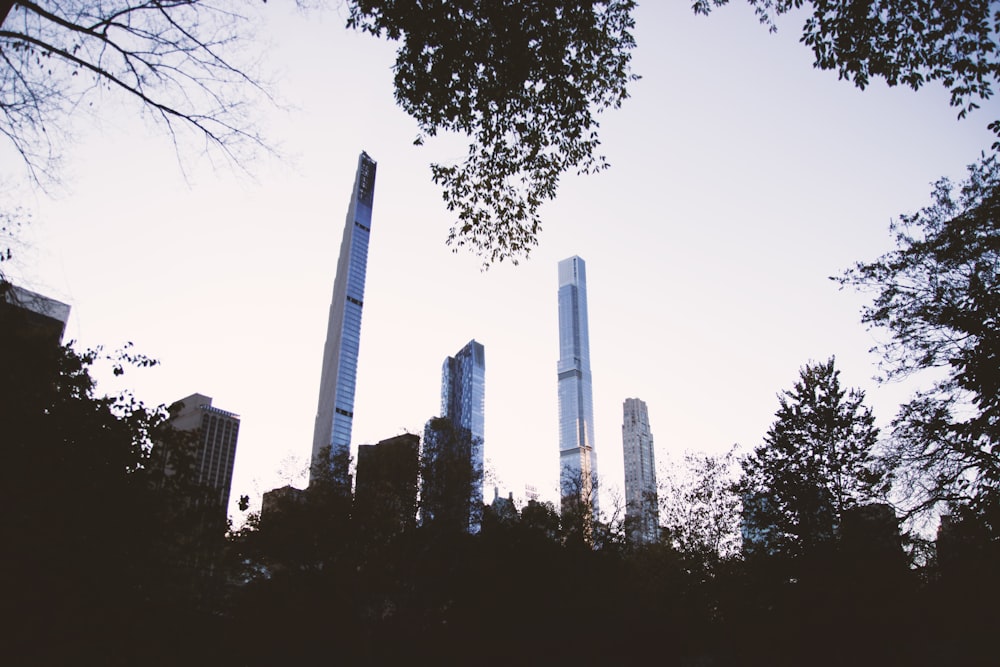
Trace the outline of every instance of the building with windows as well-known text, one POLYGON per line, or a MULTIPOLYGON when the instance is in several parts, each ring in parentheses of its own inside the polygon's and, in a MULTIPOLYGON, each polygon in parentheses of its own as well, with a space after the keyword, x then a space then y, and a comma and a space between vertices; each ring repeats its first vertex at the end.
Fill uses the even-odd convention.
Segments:
POLYGON ((324 448, 331 447, 329 463, 337 467, 342 464, 344 469, 335 471, 349 487, 346 465, 349 460, 361 325, 376 170, 376 163, 363 151, 359 157, 355 181, 351 196, 341 245, 329 314, 327 337, 324 349, 317 414, 315 423, 312 456, 313 466, 320 460, 324 448))
MULTIPOLYGON (((430 489, 432 499, 440 495, 442 502, 463 507, 462 514, 467 513, 468 532, 477 533, 481 526, 483 495, 482 483, 484 462, 485 404, 485 352, 482 343, 472 340, 452 357, 447 357, 442 366, 441 403, 441 420, 430 420, 425 431, 425 475, 429 475, 432 488, 436 485, 442 488, 430 489)), ((442 508, 432 509, 428 517, 441 513, 442 508)), ((453 508, 448 507, 447 515, 454 514, 453 508)))
POLYGON ((598 514, 597 484, 597 462, 594 439, 593 403, 589 351, 589 340, 585 262, 581 257, 575 256, 558 262, 558 306, 559 340, 558 383, 560 478, 562 503, 564 513, 573 503, 581 503, 592 510, 594 516, 598 514))
POLYGON ((198 496, 189 499, 194 504, 205 508, 205 517, 210 517, 212 522, 219 521, 224 530, 228 509, 240 422, 240 415, 213 407, 211 397, 196 393, 174 403, 170 408, 169 424, 175 432, 192 434, 189 440, 177 439, 173 441, 157 443, 161 452, 154 446, 154 459, 166 474, 174 474, 181 465, 190 465, 192 474, 190 491, 198 496), (182 444, 190 444, 190 460, 184 457, 179 448, 182 444))
POLYGON ((453 357, 446 358, 442 367, 441 415, 451 420, 455 426, 468 431, 471 441, 471 462, 474 487, 470 501, 473 507, 481 507, 483 500, 481 481, 483 476, 484 457, 485 413, 485 358, 484 345, 472 339, 453 357))
POLYGON ((622 427, 626 509, 625 516, 627 537, 631 544, 637 545, 654 543, 658 540, 659 526, 658 504, 653 437, 650 428, 647 406, 643 400, 628 397, 623 404, 623 423, 622 427))

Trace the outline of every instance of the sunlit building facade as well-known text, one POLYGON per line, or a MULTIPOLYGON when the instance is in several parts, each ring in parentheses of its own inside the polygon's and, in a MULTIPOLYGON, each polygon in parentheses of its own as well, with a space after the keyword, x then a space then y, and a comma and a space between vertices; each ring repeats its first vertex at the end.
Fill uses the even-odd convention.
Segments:
POLYGON ((639 545, 653 543, 658 539, 659 523, 653 435, 650 428, 647 405, 641 399, 629 398, 623 402, 623 452, 625 479, 626 521, 627 536, 631 544, 639 545))
POLYGON ((581 257, 575 256, 558 262, 559 291, 558 295, 559 348, 558 375, 560 478, 563 509, 567 509, 567 503, 580 502, 591 507, 596 517, 598 510, 596 481, 598 473, 594 437, 593 399, 589 352, 589 340, 585 262, 581 257))
MULTIPOLYGON (((315 422, 312 461, 315 466, 324 447, 331 446, 332 461, 347 463, 350 451, 361 325, 376 170, 376 163, 363 151, 358 160, 358 167, 349 205, 341 246, 329 315, 328 331, 324 351, 317 413, 315 422)), ((346 478, 347 470, 339 471, 346 478)))

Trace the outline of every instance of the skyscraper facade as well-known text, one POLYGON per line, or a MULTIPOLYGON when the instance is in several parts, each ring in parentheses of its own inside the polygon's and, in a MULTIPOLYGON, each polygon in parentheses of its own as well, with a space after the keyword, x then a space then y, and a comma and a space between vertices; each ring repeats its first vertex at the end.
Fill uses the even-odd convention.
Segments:
POLYGON ((442 367, 441 416, 449 419, 458 431, 467 432, 470 438, 470 462, 472 473, 472 486, 469 503, 471 509, 470 530, 475 533, 478 529, 483 501, 482 484, 484 459, 485 369, 485 358, 484 345, 472 339, 453 357, 446 358, 442 367))
POLYGON ((481 524, 482 492, 482 479, 475 476, 475 468, 472 462, 473 439, 469 430, 456 425, 445 416, 429 419, 425 426, 421 460, 420 522, 424 526, 450 532, 478 532, 481 524))
POLYGON ((641 399, 629 398, 623 402, 623 424, 622 428, 624 457, 626 509, 626 532, 631 544, 648 544, 657 541, 659 521, 653 436, 650 429, 647 406, 641 399))
POLYGON ((565 511, 569 502, 580 502, 591 507, 595 516, 598 510, 596 481, 597 477, 597 462, 594 444, 594 430, 592 384, 589 354, 589 340, 585 261, 576 255, 558 263, 559 288, 558 293, 559 348, 558 375, 560 474, 562 503, 565 511))
MULTIPOLYGON (((223 527, 228 508, 240 422, 240 415, 213 407, 211 397, 195 393, 175 403, 171 408, 170 425, 177 431, 196 432, 193 463, 194 482, 206 494, 193 500, 197 502, 207 502, 210 511, 223 527)), ((172 474, 171 452, 160 452, 156 459, 168 474, 172 474)))
MULTIPOLYGON (((363 151, 359 157, 354 186, 350 200, 341 246, 329 315, 327 337, 324 350, 318 406, 314 430, 312 465, 318 464, 321 451, 328 445, 331 449, 331 461, 345 463, 349 458, 355 393, 360 335, 376 169, 376 163, 363 151)), ((345 468, 342 472, 345 480, 347 472, 345 468)))

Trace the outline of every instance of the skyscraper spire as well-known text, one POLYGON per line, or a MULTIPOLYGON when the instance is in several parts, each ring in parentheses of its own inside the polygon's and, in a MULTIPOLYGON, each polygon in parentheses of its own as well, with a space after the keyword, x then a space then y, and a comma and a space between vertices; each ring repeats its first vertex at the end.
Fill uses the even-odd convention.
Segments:
POLYGON ((348 481, 346 464, 349 460, 361 325, 376 168, 376 163, 363 151, 358 160, 358 166, 347 215, 341 246, 329 315, 328 330, 324 353, 312 455, 313 466, 320 462, 322 450, 327 446, 331 447, 329 463, 335 466, 334 474, 342 481, 348 481))
POLYGON ((593 400, 589 353, 589 339, 585 264, 582 258, 575 256, 558 262, 559 287, 558 296, 559 318, 559 335, 558 390, 560 421, 559 436, 561 493, 564 513, 574 503, 581 503, 596 516, 598 511, 597 492, 597 462, 594 442, 593 400))

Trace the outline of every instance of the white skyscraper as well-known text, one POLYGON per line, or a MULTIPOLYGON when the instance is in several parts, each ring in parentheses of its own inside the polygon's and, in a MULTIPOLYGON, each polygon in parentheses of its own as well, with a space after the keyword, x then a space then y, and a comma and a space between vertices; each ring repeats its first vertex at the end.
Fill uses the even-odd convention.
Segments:
POLYGON ((580 257, 576 256, 558 262, 559 289, 558 293, 559 325, 558 393, 560 418, 559 433, 561 492, 564 510, 568 502, 580 502, 591 505, 595 517, 598 510, 596 481, 597 477, 597 461, 594 446, 594 431, 592 385, 589 355, 589 341, 585 263, 580 257))
MULTIPOLYGON (((323 447, 330 446, 333 459, 346 462, 350 449, 360 335, 376 169, 376 163, 363 151, 360 156, 343 235, 329 314, 328 332, 324 352, 317 414, 315 424, 312 457, 313 465, 323 447)), ((336 472, 346 479, 347 469, 336 472)))
POLYGON ((626 530, 629 541, 633 544, 647 544, 657 541, 659 523, 653 436, 650 429, 647 406, 644 401, 634 398, 627 398, 623 404, 623 424, 622 428, 624 456, 626 508, 626 530))

